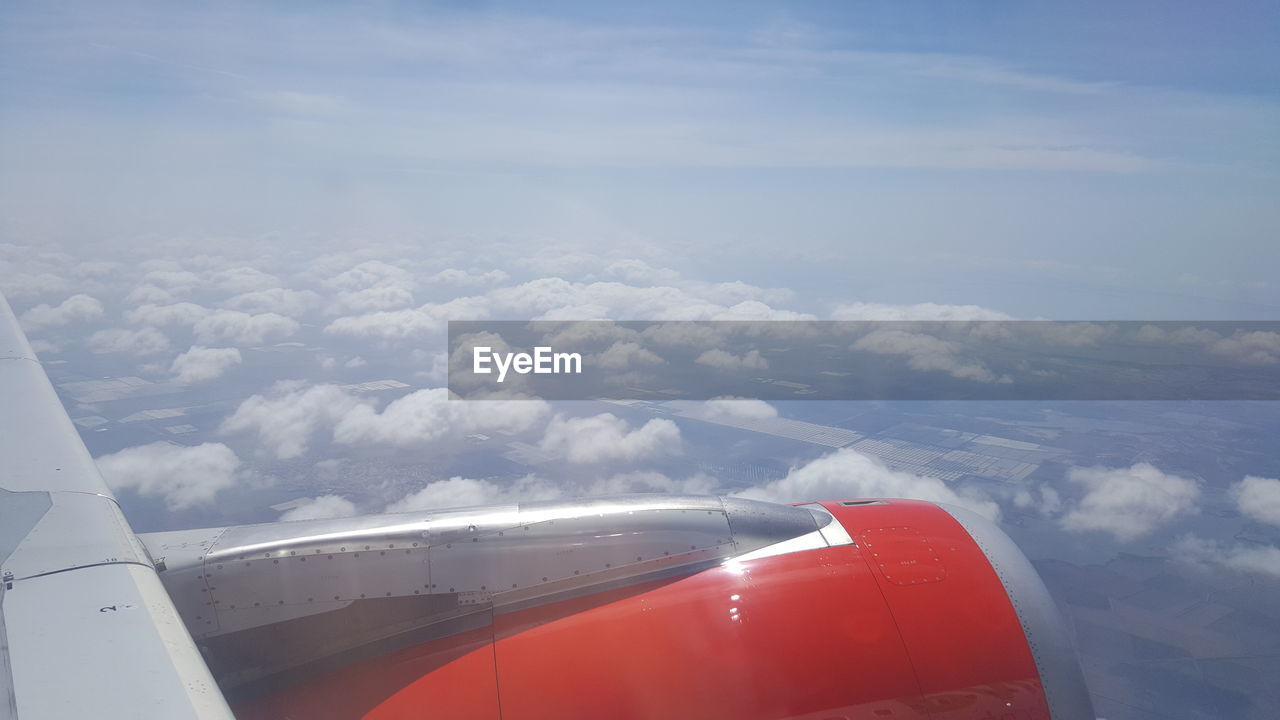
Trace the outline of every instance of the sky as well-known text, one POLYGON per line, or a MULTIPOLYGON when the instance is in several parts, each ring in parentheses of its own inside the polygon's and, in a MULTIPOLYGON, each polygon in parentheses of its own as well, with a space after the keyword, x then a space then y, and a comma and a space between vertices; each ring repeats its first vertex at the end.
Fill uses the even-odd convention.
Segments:
POLYGON ((272 248, 363 244, 373 239, 428 244, 466 237, 475 246, 627 248, 647 260, 705 280, 804 289, 798 309, 818 313, 838 302, 977 304, 1020 316, 1059 319, 1275 319, 1280 313, 1276 127, 1280 127, 1276 65, 1280 11, 1268 3, 988 3, 961 9, 922 3, 388 3, 227 3, 184 7, 76 2, 9 5, 0 34, 0 242, 61 248, 74 254, 86 246, 145 256, 154 239, 268 238, 272 248))

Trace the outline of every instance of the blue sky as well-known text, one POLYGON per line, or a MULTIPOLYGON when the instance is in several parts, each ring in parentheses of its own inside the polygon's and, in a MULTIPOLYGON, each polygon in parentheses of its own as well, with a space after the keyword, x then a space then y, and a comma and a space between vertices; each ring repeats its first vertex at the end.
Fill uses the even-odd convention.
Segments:
POLYGON ((222 4, 206 7, 81 3, 9 5, 0 38, 0 241, 140 244, 153 237, 238 235, 451 238, 643 248, 653 259, 708 278, 804 289, 815 301, 975 303, 1043 317, 1280 317, 1277 169, 1279 11, 1262 3, 861 3, 746 3, 627 5, 592 3, 500 3, 222 4))

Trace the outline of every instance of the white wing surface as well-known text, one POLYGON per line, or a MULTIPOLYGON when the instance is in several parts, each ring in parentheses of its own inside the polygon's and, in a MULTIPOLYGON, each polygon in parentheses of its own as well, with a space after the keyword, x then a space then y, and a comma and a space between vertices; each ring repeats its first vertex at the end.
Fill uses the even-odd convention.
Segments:
POLYGON ((63 408, 7 302, 0 295, 0 577, 0 719, 91 718, 207 718, 230 719, 232 714, 162 584, 145 549, 135 536, 63 408))

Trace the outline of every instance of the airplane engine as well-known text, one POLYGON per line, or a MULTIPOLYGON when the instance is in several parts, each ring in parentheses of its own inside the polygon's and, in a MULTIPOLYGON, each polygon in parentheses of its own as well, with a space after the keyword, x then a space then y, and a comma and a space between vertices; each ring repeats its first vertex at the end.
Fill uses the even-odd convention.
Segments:
POLYGON ((628 496, 616 498, 237 527, 140 536, 162 570, 161 577, 238 718, 550 718, 890 720, 985 718, 996 720, 1081 720, 1094 718, 1077 660, 1055 606, 1028 560, 992 522, 961 508, 897 499, 849 500, 786 506, 727 497, 628 496))

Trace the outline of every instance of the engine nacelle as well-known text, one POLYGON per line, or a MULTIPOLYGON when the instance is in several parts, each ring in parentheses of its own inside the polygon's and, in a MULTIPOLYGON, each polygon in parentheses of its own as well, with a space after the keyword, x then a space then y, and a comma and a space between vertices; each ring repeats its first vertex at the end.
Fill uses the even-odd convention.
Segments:
POLYGON ((164 578, 240 718, 704 718, 1093 720, 1094 716, 1076 658, 1057 610, 1031 564, 996 525, 965 509, 897 499, 822 502, 792 507, 734 499, 647 496, 429 514, 222 529, 201 543, 188 533, 144 537, 154 556, 167 556, 164 578), (331 540, 369 559, 357 572, 358 558, 330 559, 331 540), (214 605, 227 607, 226 631, 209 631, 214 605), (343 588, 321 608, 314 605, 321 585, 343 588), (205 583, 205 593, 193 592, 191 582, 205 583))

